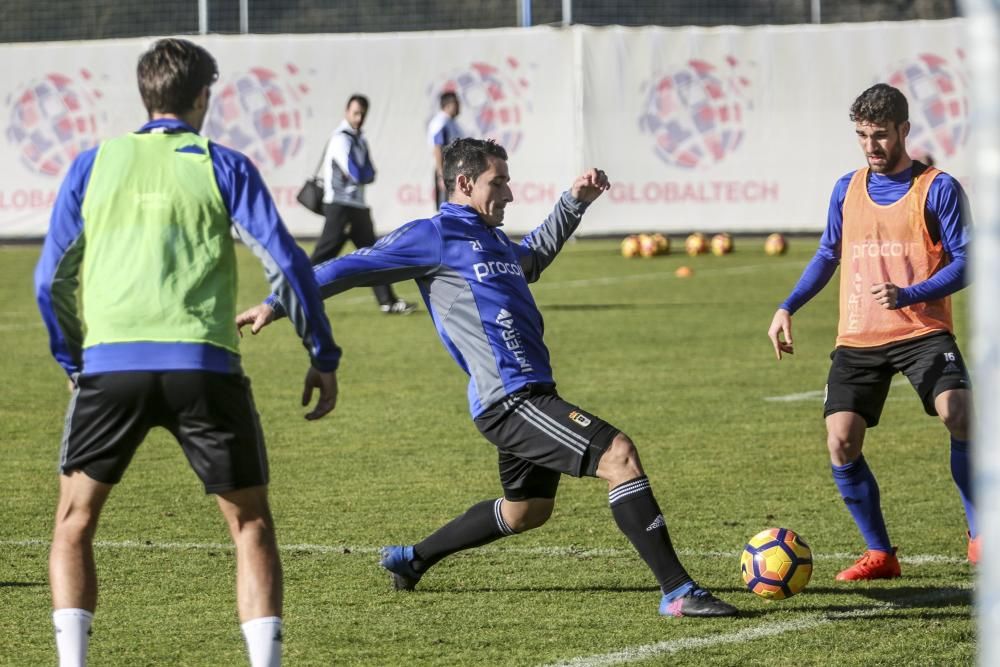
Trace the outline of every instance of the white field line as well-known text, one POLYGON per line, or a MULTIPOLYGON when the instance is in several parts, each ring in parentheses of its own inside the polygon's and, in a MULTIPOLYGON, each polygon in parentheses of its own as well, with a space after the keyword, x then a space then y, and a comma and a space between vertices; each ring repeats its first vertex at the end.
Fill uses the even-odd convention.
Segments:
POLYGON ((776 396, 772 396, 764 397, 763 401, 774 402, 795 402, 817 400, 821 400, 824 394, 824 390, 813 390, 809 391, 776 396))
MULTIPOLYGON (((539 547, 487 546, 476 551, 514 554, 514 555, 580 558, 603 557, 620 557, 636 554, 631 549, 613 548, 590 549, 579 547, 539 547)), ((165 542, 125 540, 121 541, 95 541, 95 547, 101 549, 172 550, 233 550, 232 543, 165 542)), ((356 555, 377 554, 382 548, 370 545, 324 544, 279 544, 279 550, 291 553, 302 553, 356 555)), ((967 562, 964 557, 930 554, 904 555, 898 556, 901 563, 912 565, 935 564, 957 565, 967 562)), ((681 556, 737 560, 740 554, 736 551, 714 551, 679 549, 677 553, 681 556)), ((27 540, 0 540, 0 546, 23 547, 50 547, 50 540, 31 539, 27 540)), ((813 559, 823 561, 850 561, 855 559, 859 554, 837 553, 815 553, 813 559)))
MULTIPOLYGON (((824 390, 814 390, 809 391, 776 396, 763 397, 763 400, 770 402, 796 402, 803 401, 822 400, 824 394, 824 390)), ((897 378, 892 381, 891 386, 894 387, 910 383, 904 378, 897 378)), ((899 397, 889 397, 889 400, 894 400, 899 397)))
POLYGON ((891 602, 873 602, 860 609, 848 611, 809 614, 789 621, 760 625, 725 634, 685 638, 626 648, 615 652, 574 658, 564 662, 554 663, 545 667, 601 667, 650 659, 659 656, 721 645, 742 643, 766 637, 771 637, 794 631, 809 630, 837 621, 875 617, 885 613, 923 604, 941 602, 965 596, 971 587, 960 587, 960 591, 952 589, 905 597, 891 602))

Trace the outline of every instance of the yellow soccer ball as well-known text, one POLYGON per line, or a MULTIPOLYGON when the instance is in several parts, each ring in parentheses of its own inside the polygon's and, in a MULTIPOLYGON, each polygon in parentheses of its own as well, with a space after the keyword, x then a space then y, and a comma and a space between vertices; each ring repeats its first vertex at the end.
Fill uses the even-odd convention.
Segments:
POLYGON ((659 254, 659 248, 655 239, 652 235, 640 234, 638 238, 639 246, 639 254, 643 257, 648 258, 659 254))
POLYGON ((697 232, 688 236, 685 242, 685 250, 687 254, 693 256, 706 253, 709 249, 708 241, 704 234, 697 232))
POLYGON ((670 241, 668 237, 660 233, 656 233, 651 235, 657 246, 657 254, 665 255, 670 253, 670 241))
POLYGON ((711 252, 716 256, 720 256, 731 253, 734 247, 732 236, 727 233, 720 233, 713 236, 710 243, 711 252))
POLYGON ((802 591, 809 582, 812 572, 812 552, 807 543, 793 531, 783 528, 771 528, 754 535, 745 546, 741 556, 741 575, 749 590, 759 596, 771 600, 781 600, 792 596, 802 591))
POLYGON ((626 236, 621 243, 620 248, 622 256, 629 258, 636 257, 639 253, 639 240, 637 236, 633 235, 626 236))
POLYGON ((764 246, 765 253, 770 256, 775 256, 784 254, 787 250, 788 246, 786 239, 781 233, 772 233, 766 238, 764 246))

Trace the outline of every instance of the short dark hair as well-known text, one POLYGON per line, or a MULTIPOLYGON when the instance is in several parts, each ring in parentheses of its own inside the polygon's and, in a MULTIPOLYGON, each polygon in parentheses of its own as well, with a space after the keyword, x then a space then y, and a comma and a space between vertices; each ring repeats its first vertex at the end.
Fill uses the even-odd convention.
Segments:
POLYGON ((897 127, 908 120, 908 102, 903 93, 896 88, 884 83, 879 83, 867 89, 855 100, 850 109, 850 121, 883 124, 892 121, 897 127))
POLYGON ((218 77, 218 68, 215 60, 207 50, 187 40, 168 38, 159 40, 139 58, 137 69, 138 86, 143 103, 150 115, 155 112, 177 114, 185 113, 191 110, 197 97, 203 89, 215 82, 218 77))
POLYGON ((467 138, 462 138, 454 141, 444 149, 443 160, 443 176, 446 192, 449 196, 454 192, 457 176, 462 175, 474 180, 488 169, 488 157, 492 156, 507 161, 508 155, 504 147, 491 140, 486 140, 467 138))
POLYGON ((369 101, 367 97, 361 94, 352 94, 348 100, 346 106, 345 104, 345 109, 349 109, 352 103, 357 102, 363 109, 367 111, 369 107, 369 101))
POLYGON ((457 93, 453 91, 447 91, 442 93, 441 94, 439 100, 440 108, 442 109, 448 104, 452 102, 458 103, 459 99, 457 93))

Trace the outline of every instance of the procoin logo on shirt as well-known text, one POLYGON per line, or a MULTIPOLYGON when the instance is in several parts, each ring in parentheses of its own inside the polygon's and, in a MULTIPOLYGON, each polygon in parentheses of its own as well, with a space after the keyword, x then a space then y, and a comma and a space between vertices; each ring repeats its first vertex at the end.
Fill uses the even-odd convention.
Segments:
POLYGON ((866 257, 874 258, 883 257, 907 257, 919 251, 922 247, 919 243, 911 242, 906 243, 895 241, 876 241, 866 241, 861 243, 853 244, 851 248, 851 255, 852 259, 862 259, 866 257))
POLYGON ((483 282, 484 277, 500 274, 509 274, 523 276, 523 270, 520 264, 516 262, 488 261, 490 262, 478 262, 474 264, 472 268, 478 282, 483 282))

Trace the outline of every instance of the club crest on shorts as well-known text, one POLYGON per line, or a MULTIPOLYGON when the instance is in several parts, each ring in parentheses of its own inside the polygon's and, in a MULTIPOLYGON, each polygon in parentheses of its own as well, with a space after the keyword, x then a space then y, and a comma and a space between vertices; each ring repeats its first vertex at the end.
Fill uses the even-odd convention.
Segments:
POLYGON ((570 419, 574 422, 583 427, 586 427, 590 425, 592 420, 590 418, 579 412, 575 410, 568 414, 570 419))

